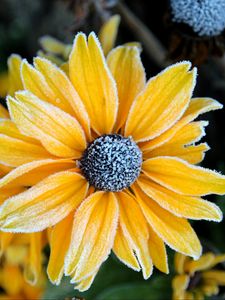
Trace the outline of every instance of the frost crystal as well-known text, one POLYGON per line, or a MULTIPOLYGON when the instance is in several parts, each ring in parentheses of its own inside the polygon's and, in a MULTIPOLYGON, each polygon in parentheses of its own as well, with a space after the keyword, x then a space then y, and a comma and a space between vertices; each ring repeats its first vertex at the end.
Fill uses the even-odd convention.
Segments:
POLYGON ((81 160, 80 161, 80 167, 84 175, 91 185, 100 190, 109 191, 120 191, 130 186, 140 174, 142 161, 142 153, 132 138, 126 138, 117 134, 112 134, 110 135, 103 135, 92 142, 85 151, 81 160))
POLYGON ((185 23, 192 27, 193 31, 197 33, 200 36, 214 36, 220 34, 224 30, 225 26, 225 0, 171 0, 171 6, 173 17, 173 21, 185 23))

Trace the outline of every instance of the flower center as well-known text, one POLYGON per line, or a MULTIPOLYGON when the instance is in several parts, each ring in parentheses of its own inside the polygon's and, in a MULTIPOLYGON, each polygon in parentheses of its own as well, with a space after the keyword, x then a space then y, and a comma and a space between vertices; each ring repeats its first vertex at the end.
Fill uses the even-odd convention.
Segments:
POLYGON ((80 161, 80 168, 83 172, 84 175, 91 185, 100 190, 117 192, 129 187, 136 179, 140 175, 142 160, 142 153, 131 137, 126 138, 118 134, 112 134, 110 135, 104 135, 94 140, 87 148, 84 152, 83 156, 80 161))

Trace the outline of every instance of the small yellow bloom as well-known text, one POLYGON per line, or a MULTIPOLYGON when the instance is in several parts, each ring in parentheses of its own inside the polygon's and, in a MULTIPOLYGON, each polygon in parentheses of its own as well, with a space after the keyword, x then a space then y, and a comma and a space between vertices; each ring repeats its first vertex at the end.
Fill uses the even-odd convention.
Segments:
POLYGON ((219 294, 219 286, 225 286, 225 271, 219 270, 214 269, 218 264, 225 261, 225 254, 221 255, 216 255, 210 252, 202 255, 199 260, 194 261, 194 260, 179 253, 175 253, 175 270, 177 273, 173 280, 172 286, 173 286, 173 300, 199 299, 203 299, 207 296, 211 296, 219 294))
POLYGON ((145 280, 151 276, 154 265, 163 272, 168 273, 167 258, 165 244, 177 251, 198 259, 202 250, 199 240, 187 219, 221 221, 222 213, 216 205, 200 197, 213 193, 221 195, 225 193, 225 177, 213 171, 196 166, 204 158, 204 154, 208 147, 206 143, 196 144, 204 134, 205 121, 193 121, 201 114, 211 110, 219 109, 223 106, 211 98, 191 98, 196 80, 196 69, 191 70, 190 62, 183 62, 173 65, 151 79, 146 84, 145 72, 140 57, 140 50, 137 46, 126 45, 115 48, 108 55, 106 60, 96 35, 92 32, 88 38, 82 33, 78 33, 75 38, 68 64, 68 77, 61 69, 45 58, 35 57, 33 66, 23 61, 21 67, 21 73, 24 90, 7 99, 11 120, 7 120, 2 126, 0 138, 0 163, 14 169, 0 180, 0 191, 12 188, 31 187, 4 201, 0 209, 0 226, 3 231, 29 233, 40 232, 48 228, 51 252, 48 267, 48 276, 53 283, 59 284, 63 273, 72 277, 71 281, 81 291, 88 289, 92 283, 101 265, 113 249, 117 257, 129 267, 137 271, 142 270, 145 280))
POLYGON ((28 235, 13 235, 18 237, 15 239, 13 244, 8 247, 4 254, 0 268, 0 286, 1 290, 0 295, 0 299, 28 299, 26 300, 35 299, 40 299, 45 285, 46 278, 42 272, 34 286, 31 286, 25 279, 22 272, 26 272, 26 265, 27 257, 29 256, 28 249, 24 243, 28 235))

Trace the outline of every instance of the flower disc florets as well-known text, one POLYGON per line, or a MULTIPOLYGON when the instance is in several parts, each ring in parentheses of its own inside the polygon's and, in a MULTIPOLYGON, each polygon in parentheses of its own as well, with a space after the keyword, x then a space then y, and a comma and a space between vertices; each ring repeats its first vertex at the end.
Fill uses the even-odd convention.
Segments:
POLYGON ((84 175, 91 185, 100 190, 109 191, 120 191, 130 186, 140 174, 142 161, 142 153, 131 137, 127 138, 117 134, 113 134, 109 135, 104 135, 94 140, 86 149, 80 162, 80 167, 84 175))

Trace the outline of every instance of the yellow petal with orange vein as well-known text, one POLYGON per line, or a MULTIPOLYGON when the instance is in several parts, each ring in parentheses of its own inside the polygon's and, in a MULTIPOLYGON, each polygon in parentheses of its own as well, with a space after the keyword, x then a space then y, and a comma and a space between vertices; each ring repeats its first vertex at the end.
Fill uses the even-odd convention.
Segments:
POLYGON ((75 88, 82 100, 88 112, 91 122, 92 128, 99 134, 104 134, 111 133, 116 120, 118 107, 118 100, 116 86, 114 79, 113 79, 105 60, 101 47, 94 33, 90 33, 87 43, 86 36, 82 33, 76 34, 76 36, 71 54, 70 53, 69 66, 69 70, 70 78, 75 88))
POLYGON ((98 34, 100 42, 102 46, 105 57, 113 47, 114 47, 117 36, 119 24, 120 24, 120 17, 119 15, 115 15, 111 17, 106 21, 101 28, 99 34, 98 34))
POLYGON ((148 151, 152 149, 156 148, 162 145, 166 142, 170 140, 176 133, 179 130, 184 126, 195 119, 201 114, 214 110, 220 109, 224 106, 217 101, 210 98, 195 98, 191 99, 190 104, 185 112, 183 116, 173 127, 166 131, 158 137, 154 139, 147 142, 141 143, 139 145, 143 152, 144 151, 148 151))
POLYGON ((71 241, 67 255, 65 265, 65 275, 73 275, 72 282, 77 283, 93 274, 107 258, 113 246, 118 220, 118 205, 114 193, 101 191, 90 195, 82 204, 75 213, 71 241))
POLYGON ((41 100, 32 94, 26 91, 16 93, 16 99, 9 97, 8 102, 11 117, 23 134, 39 139, 45 148, 54 155, 61 157, 70 157, 79 158, 86 147, 86 142, 84 133, 80 125, 75 118, 64 112, 60 109, 48 103, 41 100))
POLYGON ((150 225, 157 234, 173 249, 186 255, 188 255, 197 259, 201 254, 202 249, 200 243, 196 234, 186 219, 181 218, 174 215, 169 212, 161 207, 154 201, 143 192, 141 190, 136 184, 133 189, 137 198, 137 200, 146 218, 150 225))
POLYGON ((4 176, 5 174, 9 173, 12 169, 12 167, 9 167, 2 164, 0 164, 0 178, 4 176))
POLYGON ((225 194, 225 176, 221 175, 214 171, 200 167, 191 165, 184 161, 178 158, 163 156, 165 157, 158 157, 146 160, 142 165, 144 173, 154 181, 178 193, 186 195, 193 195, 198 196, 210 194, 225 194))
POLYGON ((134 251, 128 239, 124 235, 120 225, 119 225, 117 229, 117 231, 114 242, 113 250, 116 255, 120 261, 121 261, 126 265, 136 271, 139 271, 140 269, 139 263, 138 262, 134 254, 134 251))
POLYGON ((73 160, 59 159, 57 160, 49 159, 44 160, 34 161, 20 166, 13 170, 8 174, 1 179, 0 180, 0 188, 2 193, 2 189, 12 189, 12 187, 28 186, 32 186, 46 177, 54 173, 70 169, 75 166, 75 162, 73 160))
POLYGON ((162 272, 166 273, 167 275, 169 272, 168 262, 167 255, 165 245, 163 241, 154 231, 151 227, 150 225, 149 228, 149 249, 152 260, 154 266, 162 272))
POLYGON ((176 193, 164 187, 149 179, 145 176, 141 175, 138 179, 137 183, 141 188, 148 196, 154 200, 161 206, 165 209, 178 216, 181 217, 200 220, 202 219, 220 222, 222 219, 222 213, 219 207, 213 203, 202 199, 198 197, 194 197, 182 195, 176 193))
POLYGON ((0 118, 4 118, 8 119, 9 118, 9 114, 6 108, 1 104, 0 105, 0 118))
POLYGON ((22 193, 8 199, 0 208, 0 222, 2 231, 15 232, 33 232, 40 231, 46 228, 54 225, 62 220, 82 202, 86 195, 88 188, 88 184, 82 175, 73 172, 63 171, 52 175, 43 180, 33 187, 22 193))
POLYGON ((196 75, 196 69, 189 71, 191 64, 188 62, 182 62, 169 67, 151 79, 147 84, 145 89, 136 99, 131 107, 126 124, 125 131, 126 136, 131 136, 138 142, 150 140, 158 136, 170 128, 181 118, 189 103, 195 85, 196 75))
POLYGON ((107 62, 109 67, 116 82, 117 86, 119 101, 119 107, 117 120, 116 129, 117 130, 123 126, 126 120, 128 113, 133 102, 136 97, 144 88, 146 80, 145 75, 145 71, 140 58, 140 51, 137 47, 121 46, 111 51, 107 58, 107 62))
POLYGON ((191 274, 192 276, 195 272, 204 271, 202 270, 207 270, 214 259, 215 255, 212 253, 204 253, 197 261, 191 260, 186 262, 185 265, 185 272, 187 272, 191 274))
POLYGON ((0 152, 0 163, 11 167, 16 167, 33 161, 45 159, 49 159, 53 157, 50 153, 45 150, 43 146, 40 145, 40 146, 14 138, 1 134, 0 135, 0 145, 1 143, 0 152))
POLYGON ((42 232, 36 232, 38 233, 33 233, 29 234, 30 241, 28 257, 27 256, 27 261, 24 267, 24 275, 26 280, 29 284, 33 285, 37 284, 37 283, 40 278, 41 271, 42 267, 42 232))
POLYGON ((14 234, 12 233, 4 232, 0 232, 0 258, 12 241, 14 236, 14 234))
POLYGON ((12 54, 8 59, 8 63, 9 81, 9 85, 8 94, 12 96, 13 96, 16 91, 24 89, 23 88, 23 83, 22 83, 20 71, 22 60, 20 56, 15 54, 12 54))
POLYGON ((174 258, 174 266, 175 270, 178 274, 182 274, 185 273, 185 266, 186 262, 190 261, 191 259, 191 258, 184 255, 180 253, 176 252, 174 258))
MULTIPOLYGON (((25 60, 23 60, 21 69, 21 73, 23 82, 25 89, 29 91, 42 100, 46 101, 58 107, 64 111, 70 114, 74 114, 73 108, 72 107, 68 101, 68 100, 61 96, 54 90, 52 88, 48 83, 45 77, 40 71, 36 69, 25 60)), ((62 86, 61 85, 57 88, 61 88, 62 86)))
POLYGON ((60 284, 61 279, 63 275, 64 269, 64 265, 66 254, 68 250, 70 241, 72 228, 73 224, 74 212, 72 212, 65 218, 60 222, 54 226, 51 233, 50 241, 50 256, 47 269, 47 273, 49 278, 52 283, 57 285, 60 284))
POLYGON ((36 68, 40 71, 45 78, 46 82, 53 92, 56 99, 56 102, 61 103, 66 103, 72 107, 73 111, 72 113, 80 123, 84 129, 89 138, 90 136, 90 121, 86 110, 82 101, 68 78, 62 70, 48 60, 38 57, 34 59, 34 64, 36 68))
POLYGON ((202 272, 202 278, 206 280, 210 280, 215 281, 218 285, 225 286, 225 271, 217 270, 212 270, 210 271, 206 271, 202 272))
POLYGON ((130 195, 120 191, 117 195, 119 201, 120 213, 120 222, 123 233, 134 250, 138 259, 140 266, 141 264, 144 280, 150 277, 153 270, 153 266, 148 245, 149 234, 148 227, 147 223, 141 210, 135 201, 130 195))

